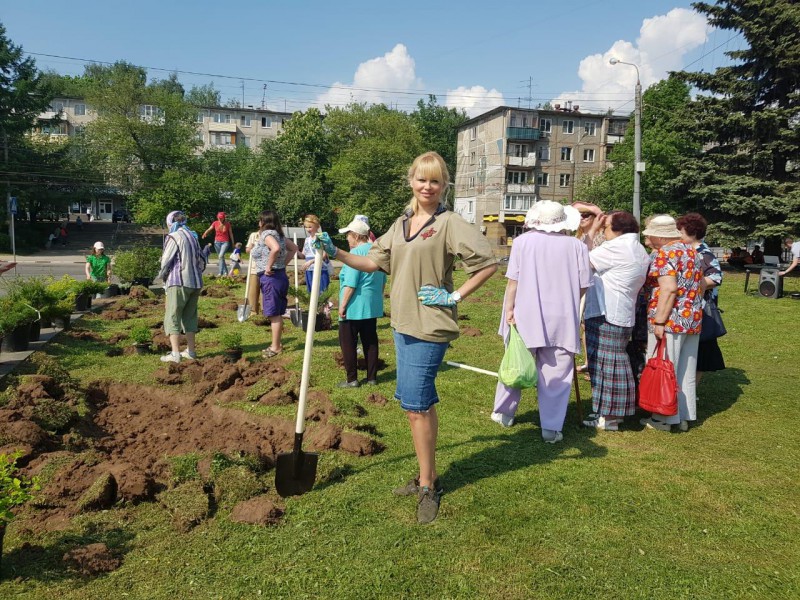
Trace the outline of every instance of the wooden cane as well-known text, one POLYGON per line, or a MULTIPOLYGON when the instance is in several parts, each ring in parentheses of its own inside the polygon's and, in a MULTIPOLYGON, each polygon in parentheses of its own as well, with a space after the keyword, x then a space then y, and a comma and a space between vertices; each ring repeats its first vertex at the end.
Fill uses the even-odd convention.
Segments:
POLYGON ((577 365, 575 357, 573 355, 573 380, 574 388, 576 399, 576 406, 578 417, 579 425, 583 420, 583 416, 582 405, 579 386, 577 365))

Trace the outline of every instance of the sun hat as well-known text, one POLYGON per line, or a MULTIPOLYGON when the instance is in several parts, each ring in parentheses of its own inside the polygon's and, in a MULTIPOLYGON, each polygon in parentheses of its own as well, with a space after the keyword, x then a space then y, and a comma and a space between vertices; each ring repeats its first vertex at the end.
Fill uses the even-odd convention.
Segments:
POLYGON ((339 233, 343 233, 352 232, 362 236, 367 236, 369 233, 369 226, 363 221, 357 218, 355 218, 344 228, 339 229, 339 233))
POLYGON ((226 218, 226 213, 221 211, 217 213, 217 219, 221 220, 226 218))
POLYGON ((525 217, 525 225, 529 228, 547 232, 557 232, 565 230, 574 231, 578 229, 581 219, 580 211, 571 206, 566 206, 558 202, 543 200, 535 203, 528 211, 525 217))
POLYGON ((641 234, 645 236, 649 236, 667 238, 681 238, 682 234, 678 231, 675 219, 669 215, 656 215, 648 221, 645 229, 641 234))
POLYGON ((100 241, 98 241, 94 243, 93 248, 98 250, 100 249, 104 249, 104 244, 100 241))

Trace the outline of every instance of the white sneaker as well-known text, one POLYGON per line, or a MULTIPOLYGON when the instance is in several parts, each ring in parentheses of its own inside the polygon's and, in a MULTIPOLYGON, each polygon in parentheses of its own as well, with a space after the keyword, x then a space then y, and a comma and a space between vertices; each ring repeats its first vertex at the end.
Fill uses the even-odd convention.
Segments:
POLYGON ((648 429, 652 429, 662 431, 671 431, 671 425, 665 422, 656 419, 652 417, 651 418, 641 419, 640 424, 644 425, 648 429))
POLYGON ((678 427, 681 432, 687 432, 689 429, 689 424, 688 420, 681 420, 679 425, 678 427))
POLYGON ((514 423, 514 417, 512 416, 496 412, 491 412, 491 419, 495 422, 506 428, 511 427, 514 423))
POLYGON ((168 362, 179 363, 180 361, 180 354, 176 354, 176 353, 171 352, 166 355, 160 357, 161 362, 168 362))
POLYGON ((593 419, 588 419, 583 421, 584 426, 600 430, 611 431, 619 431, 619 420, 615 419, 607 419, 603 416, 599 416, 593 419))
POLYGON ((198 355, 194 352, 189 352, 188 349, 181 352, 180 355, 181 358, 189 360, 196 360, 198 355))
POLYGON ((562 432, 553 430, 546 429, 542 429, 542 437, 544 442, 553 444, 559 442, 563 440, 563 436, 562 432))

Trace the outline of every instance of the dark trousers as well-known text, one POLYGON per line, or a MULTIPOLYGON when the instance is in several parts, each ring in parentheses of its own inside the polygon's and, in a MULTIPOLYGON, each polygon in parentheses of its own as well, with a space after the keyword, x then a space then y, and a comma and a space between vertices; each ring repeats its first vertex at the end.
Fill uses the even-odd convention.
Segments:
POLYGON ((357 343, 359 335, 360 337, 367 367, 367 380, 377 380, 378 349, 377 318, 340 321, 338 325, 339 339, 343 355, 343 360, 348 382, 356 381, 358 377, 357 366, 357 343))

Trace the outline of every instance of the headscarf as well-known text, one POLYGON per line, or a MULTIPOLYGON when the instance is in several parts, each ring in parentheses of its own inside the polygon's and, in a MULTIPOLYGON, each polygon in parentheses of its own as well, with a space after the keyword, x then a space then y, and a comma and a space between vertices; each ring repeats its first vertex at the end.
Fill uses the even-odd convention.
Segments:
POLYGON ((197 239, 198 237, 197 233, 188 228, 186 214, 179 210, 177 210, 169 213, 166 218, 166 223, 170 234, 175 232, 181 228, 185 228, 191 232, 193 236, 197 239))

